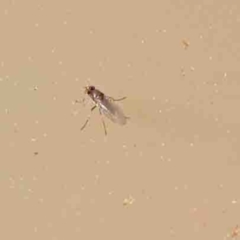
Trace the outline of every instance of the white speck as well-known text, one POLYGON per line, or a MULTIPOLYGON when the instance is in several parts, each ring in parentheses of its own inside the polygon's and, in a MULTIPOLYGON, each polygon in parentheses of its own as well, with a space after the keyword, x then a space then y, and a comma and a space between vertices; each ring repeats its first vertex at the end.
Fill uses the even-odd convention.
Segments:
MULTIPOLYGON (((76 232, 78 233, 82 231, 81 227, 80 226, 76 226, 75 229, 76 232)), ((55 240, 54 238, 53 240, 55 240)))
POLYGON ((132 66, 131 63, 128 63, 127 66, 129 68, 132 66))
POLYGON ((165 33, 168 31, 165 29, 163 29, 162 32, 165 33))
POLYGON ((59 61, 58 64, 61 65, 64 63, 61 61, 59 61))
POLYGON ((161 114, 162 112, 161 108, 160 110, 157 111, 161 114))
POLYGON ((66 76, 67 74, 67 72, 66 71, 62 71, 61 74, 62 76, 66 76))
POLYGON ((227 77, 227 73, 225 71, 224 76, 225 79, 227 77))
POLYGON ((37 177, 35 176, 33 176, 32 180, 35 181, 37 181, 37 177))
POLYGON ((184 186, 184 190, 188 190, 188 185, 186 183, 184 186))
POLYGON ((81 216, 81 214, 82 214, 80 210, 78 210, 75 212, 76 216, 81 216))
POLYGON ((128 146, 124 145, 121 147, 125 148, 128 146))
POLYGON ((104 67, 104 64, 101 60, 99 63, 99 67, 102 68, 104 67))
POLYGON ((170 231, 170 235, 175 235, 175 232, 171 227, 170 231))
POLYGON ((43 137, 47 137, 47 133, 45 133, 44 132, 43 137))
POLYGON ((219 184, 219 188, 222 189, 224 187, 223 184, 219 184))
POLYGON ((170 162, 173 160, 170 158, 168 158, 167 161, 170 162))
POLYGON ((38 90, 38 86, 34 86, 34 87, 28 89, 32 91, 37 91, 38 90))
POLYGON ((217 122, 220 120, 217 118, 213 119, 217 122))
POLYGON ((111 195, 110 196, 114 193, 111 191, 107 193, 109 194, 107 195, 111 195))
POLYGON ((209 201, 206 197, 203 201, 204 204, 208 204, 209 202, 209 201))
POLYGON ((76 76, 75 81, 78 82, 79 80, 78 76, 77 78, 76 76))
POLYGON ((85 186, 82 186, 81 189, 83 192, 85 190, 85 186))
POLYGON ((40 4, 38 4, 37 7, 39 10, 43 10, 43 6, 40 4))
POLYGON ((192 207, 192 212, 195 213, 197 212, 197 208, 195 206, 193 209, 192 207))
POLYGON ((51 51, 51 53, 55 53, 56 49, 54 47, 51 51))
POLYGON ((229 134, 232 132, 229 130, 227 130, 226 133, 229 134))
POLYGON ((39 198, 38 201, 41 203, 43 203, 44 199, 43 201, 43 198, 39 198))
POLYGON ((200 39, 203 39, 203 35, 200 35, 200 39))
POLYGON ((145 42, 144 38, 142 41, 141 39, 141 43, 144 44, 145 42))
POLYGON ((154 97, 153 95, 152 100, 155 101, 156 99, 155 95, 154 97))
POLYGON ((192 72, 193 70, 194 72, 195 68, 193 66, 190 68, 192 72))
POLYGON ((90 30, 89 33, 90 34, 92 35, 94 32, 93 30, 90 30))
POLYGON ((72 115, 75 116, 77 116, 79 113, 79 111, 77 110, 73 111, 72 110, 72 115))
POLYGON ((29 196, 25 195, 24 198, 24 200, 28 200, 29 198, 29 196))
POLYGON ((175 186, 174 189, 175 191, 179 190, 179 187, 175 186))
POLYGON ((132 196, 128 196, 130 197, 124 199, 123 204, 124 206, 128 205, 132 205, 135 201, 135 200, 132 196))
POLYGON ((194 134, 194 139, 199 139, 199 135, 198 134, 194 134))
POLYGON ((182 66, 181 71, 181 75, 184 76, 186 75, 184 68, 182 66))
POLYGON ((67 25, 67 21, 66 20, 62 23, 65 25, 67 25))
POLYGON ((4 81, 2 80, 4 79, 0 78, 0 82, 4 81))
POLYGON ((234 199, 230 202, 233 204, 236 204, 237 202, 238 201, 234 199))
POLYGON ((192 143, 190 143, 190 147, 193 147, 195 145, 192 143))
POLYGON ((211 25, 209 25, 209 29, 212 29, 214 27, 211 25))
POLYGON ((165 145, 164 141, 162 144, 161 142, 161 146, 164 147, 165 145))
POLYGON ((18 81, 15 81, 13 85, 14 85, 14 87, 18 86, 18 81))
POLYGON ((53 101, 56 101, 57 99, 55 95, 53 98, 53 101))
POLYGON ((37 23, 36 22, 34 26, 37 28, 39 27, 39 24, 37 23))
POLYGON ((99 179, 99 175, 95 175, 95 180, 98 181, 99 179))
POLYGON ((31 138, 31 142, 36 142, 38 140, 35 138, 31 138))
POLYGON ((11 177, 9 177, 9 182, 10 180, 13 184, 14 183, 14 179, 11 177))
POLYGON ((209 56, 209 57, 210 62, 213 58, 212 56, 209 56))
POLYGON ((3 61, 1 61, 1 65, 0 63, 1 67, 5 67, 3 66, 5 65, 3 61))

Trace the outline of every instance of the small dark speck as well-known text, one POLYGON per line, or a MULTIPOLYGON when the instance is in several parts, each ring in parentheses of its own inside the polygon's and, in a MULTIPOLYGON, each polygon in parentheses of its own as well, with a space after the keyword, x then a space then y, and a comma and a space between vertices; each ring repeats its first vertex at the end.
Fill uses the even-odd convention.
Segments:
POLYGON ((34 154, 35 156, 39 154, 39 152, 34 152, 34 154))

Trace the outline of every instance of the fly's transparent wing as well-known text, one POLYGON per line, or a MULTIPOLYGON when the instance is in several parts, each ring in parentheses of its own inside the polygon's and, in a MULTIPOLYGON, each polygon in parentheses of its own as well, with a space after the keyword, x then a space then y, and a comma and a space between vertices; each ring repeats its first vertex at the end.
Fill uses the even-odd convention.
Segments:
POLYGON ((125 116, 123 112, 120 108, 114 101, 109 98, 105 96, 104 99, 101 100, 101 102, 99 102, 99 105, 101 113, 102 113, 112 121, 121 125, 125 125, 127 121, 127 117, 125 116))

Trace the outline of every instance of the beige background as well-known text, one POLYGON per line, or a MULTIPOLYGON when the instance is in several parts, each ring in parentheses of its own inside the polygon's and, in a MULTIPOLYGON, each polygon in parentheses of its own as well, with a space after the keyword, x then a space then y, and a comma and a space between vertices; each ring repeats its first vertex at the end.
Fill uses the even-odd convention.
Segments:
POLYGON ((58 1, 0 0, 0 94, 1 194, 0 239, 8 240, 21 239, 27 240, 124 239, 150 240, 161 239, 209 239, 213 240, 237 238, 237 226, 240 222, 240 152, 239 148, 240 132, 239 115, 240 93, 240 4, 235 1, 212 0, 196 1, 184 0, 156 1, 58 1), (86 129, 81 132, 80 128, 85 121, 92 105, 89 100, 84 104, 75 102, 84 98, 83 86, 93 84, 105 93, 116 98, 126 96, 126 100, 119 103, 131 120, 124 128, 106 120, 109 135, 105 138, 98 112, 94 112, 86 129), (189 44, 187 48, 183 41, 189 44))

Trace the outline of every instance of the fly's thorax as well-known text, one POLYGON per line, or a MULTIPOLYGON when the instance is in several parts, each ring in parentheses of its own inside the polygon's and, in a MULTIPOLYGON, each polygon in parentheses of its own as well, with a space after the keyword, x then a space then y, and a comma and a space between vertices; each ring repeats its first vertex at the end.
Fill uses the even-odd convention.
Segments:
POLYGON ((88 92, 88 94, 95 103, 101 103, 103 100, 105 96, 104 95, 102 92, 96 89, 93 90, 88 92))

